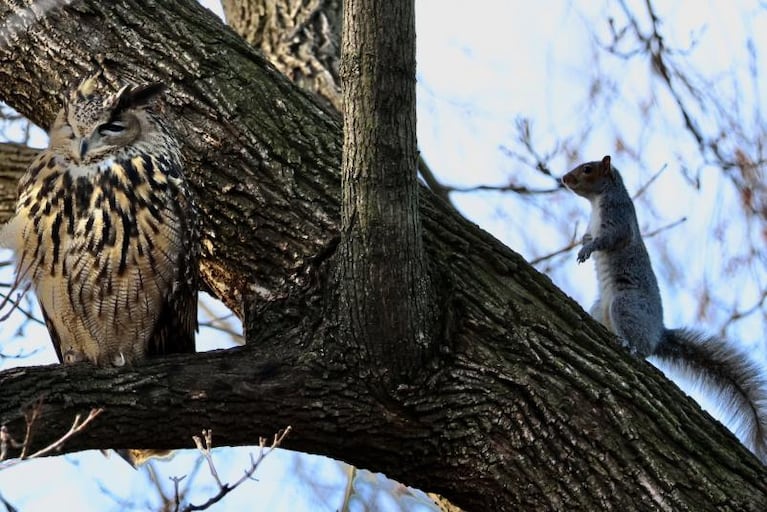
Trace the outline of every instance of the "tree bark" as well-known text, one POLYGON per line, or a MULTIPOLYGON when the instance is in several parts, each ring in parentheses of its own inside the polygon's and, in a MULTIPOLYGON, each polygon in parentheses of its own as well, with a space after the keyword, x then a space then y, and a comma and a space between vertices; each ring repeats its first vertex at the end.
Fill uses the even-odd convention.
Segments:
POLYGON ((276 68, 302 88, 309 90, 328 101, 336 110, 341 111, 341 91, 339 74, 341 37, 342 0, 222 0, 227 23, 248 42, 262 51, 276 68))
POLYGON ((19 180, 40 150, 29 148, 21 144, 9 143, 0 143, 0 222, 5 222, 14 214, 17 195, 17 188, 19 180))
POLYGON ((419 373, 433 348, 434 309, 432 302, 433 293, 424 256, 416 174, 415 53, 415 10, 413 0, 378 2, 371 0, 345 0, 344 11, 341 76, 343 80, 343 134, 341 236, 337 282, 340 286, 338 309, 342 342, 350 342, 349 349, 359 352, 361 365, 374 370, 378 378, 389 387, 410 379, 419 373))
MULTIPOLYGON (((58 107, 58 93, 98 67, 112 83, 160 80, 170 85, 165 115, 183 143, 189 174, 205 214, 203 275, 209 287, 243 318, 248 346, 231 350, 164 358, 129 369, 98 369, 85 365, 16 369, 0 373, 0 418, 17 439, 24 434, 23 409, 42 397, 45 410, 35 425, 34 445, 38 447, 60 437, 77 414, 102 405, 107 409, 86 432, 67 443, 62 452, 99 447, 175 448, 188 445, 201 428, 212 428, 220 445, 254 444, 255 438, 291 424, 295 430, 283 447, 323 454, 384 473, 410 485, 440 493, 467 510, 571 509, 692 510, 764 510, 767 503, 767 471, 737 441, 651 366, 626 354, 602 327, 519 257, 424 190, 419 198, 425 251, 435 276, 440 311, 439 347, 412 382, 404 382, 384 400, 370 392, 374 372, 361 366, 337 327, 331 299, 337 288, 330 270, 336 265, 340 222, 341 125, 339 118, 290 84, 247 44, 193 1, 148 2, 83 0, 59 9, 25 18, 0 34, 1 98, 39 124, 47 126, 58 107)), ((19 15, 18 0, 0 0, 0 20, 19 15)))
MULTIPOLYGON (((340 112, 342 108, 342 100, 339 74, 342 18, 342 0, 222 0, 227 23, 248 42, 260 50, 275 67, 301 87, 314 93, 340 112)), ((438 180, 420 154, 418 160, 418 172, 424 181, 435 194, 454 207, 450 198, 449 189, 438 180)))

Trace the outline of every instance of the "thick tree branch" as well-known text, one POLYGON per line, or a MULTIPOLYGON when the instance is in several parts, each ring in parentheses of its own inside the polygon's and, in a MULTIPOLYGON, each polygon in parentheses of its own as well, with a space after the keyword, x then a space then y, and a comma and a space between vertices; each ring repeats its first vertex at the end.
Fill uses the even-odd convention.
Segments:
MULTIPOLYGON (((425 192, 420 197, 424 244, 442 307, 440 350, 411 383, 403 383, 385 403, 368 394, 371 376, 339 339, 329 281, 339 234, 341 138, 340 120, 275 72, 253 49, 191 0, 155 2, 83 0, 0 34, 1 98, 41 125, 47 126, 59 105, 58 93, 97 67, 111 82, 161 80, 170 86, 165 114, 184 144, 189 174, 205 214, 205 258, 201 266, 208 284, 243 317, 249 346, 233 350, 161 359, 133 369, 97 369, 87 366, 17 369, 0 373, 0 418, 15 434, 23 427, 22 408, 43 396, 46 405, 33 441, 42 445, 66 432, 76 413, 104 406, 89 435, 75 437, 63 450, 114 447, 168 448, 186 446, 201 428, 213 428, 223 444, 248 444, 289 424, 295 429, 285 447, 332 456, 441 494, 469 510, 568 509, 722 509, 763 510, 767 499, 767 472, 721 425, 715 424, 652 367, 625 354, 594 321, 519 257, 425 192)), ((0 20, 18 13, 17 0, 0 0, 0 20)))
POLYGON ((249 43, 262 50, 276 68, 302 88, 309 90, 326 100, 336 110, 341 111, 341 90, 339 72, 341 38, 342 0, 223 0, 222 4, 228 24, 249 43))
MULTIPOLYGON (((658 507, 653 495, 674 508, 708 509, 706 502, 716 497, 755 511, 767 492, 763 468, 739 446, 722 427, 715 428, 689 407, 690 417, 682 415, 678 404, 690 402, 657 372, 651 372, 609 345, 584 341, 581 347, 560 333, 548 342, 553 326, 528 327, 526 351, 503 331, 467 333, 472 345, 443 358, 422 380, 399 390, 394 402, 384 405, 367 393, 344 363, 317 356, 317 350, 307 349, 309 334, 281 333, 257 346, 152 361, 135 370, 56 366, 13 370, 0 374, 0 417, 17 419, 8 424, 12 434, 25 429, 20 411, 43 395, 44 405, 34 441, 43 445, 66 431, 75 415, 98 405, 106 409, 85 436, 74 437, 64 451, 108 446, 123 447, 149 442, 168 447, 192 447, 191 437, 202 428, 214 428, 219 445, 252 444, 254 435, 263 435, 289 422, 295 428, 287 448, 323 453, 365 468, 372 468, 421 488, 439 491, 468 509, 493 510, 516 509, 526 503, 566 508, 633 503, 637 509, 658 507), (643 483, 635 488, 622 481, 624 470, 643 483), (564 382, 555 367, 568 360, 569 376, 564 382), (602 476, 577 484, 569 481, 582 473, 602 476), (670 444, 657 446, 647 442, 661 434, 670 444), (629 443, 631 458, 626 460, 622 443, 629 443), (246 418, 241 425, 231 418, 246 418), (566 382, 566 392, 556 391, 566 382)), ((534 297, 547 290, 528 281, 534 297)), ((331 346, 331 341, 314 338, 313 347, 331 346)), ((472 318, 483 309, 466 303, 472 318)), ((494 319, 499 312, 510 320, 515 315, 487 309, 494 319)), ((572 305, 550 313, 562 316, 572 305)), ((497 252, 498 262, 512 260, 497 252)))

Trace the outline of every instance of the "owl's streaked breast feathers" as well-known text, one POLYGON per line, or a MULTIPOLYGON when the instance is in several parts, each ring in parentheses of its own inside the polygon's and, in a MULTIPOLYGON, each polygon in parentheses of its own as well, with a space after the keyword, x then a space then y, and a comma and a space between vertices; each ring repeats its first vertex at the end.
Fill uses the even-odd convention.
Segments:
POLYGON ((16 288, 31 283, 37 296, 59 359, 64 362, 90 361, 98 365, 119 365, 139 361, 148 355, 194 351, 194 335, 196 330, 198 235, 196 212, 183 174, 179 146, 150 104, 164 88, 160 83, 136 87, 124 86, 117 94, 103 95, 97 91, 96 77, 84 81, 71 95, 51 129, 50 147, 39 155, 20 182, 18 204, 14 218, 3 228, 2 241, 15 251, 17 270, 16 288))

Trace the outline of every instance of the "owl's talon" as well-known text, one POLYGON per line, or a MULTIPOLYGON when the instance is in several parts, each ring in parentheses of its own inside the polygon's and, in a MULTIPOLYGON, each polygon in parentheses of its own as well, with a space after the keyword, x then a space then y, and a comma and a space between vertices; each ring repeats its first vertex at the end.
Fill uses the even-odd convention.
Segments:
POLYGON ((64 364, 74 364, 82 361, 85 359, 81 353, 77 352, 72 349, 68 349, 63 355, 62 357, 64 364))
POLYGON ((121 351, 112 361, 112 365, 117 367, 121 367, 125 365, 126 363, 126 359, 123 353, 121 351))

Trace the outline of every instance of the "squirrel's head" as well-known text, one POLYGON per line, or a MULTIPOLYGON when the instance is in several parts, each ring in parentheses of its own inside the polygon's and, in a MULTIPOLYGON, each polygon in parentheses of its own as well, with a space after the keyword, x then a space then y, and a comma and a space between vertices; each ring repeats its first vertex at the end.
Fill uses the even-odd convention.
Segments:
POLYGON ((561 181, 564 186, 581 196, 588 198, 598 195, 607 185, 616 180, 617 174, 611 164, 611 157, 607 155, 600 161, 594 161, 581 164, 563 176, 561 181))

